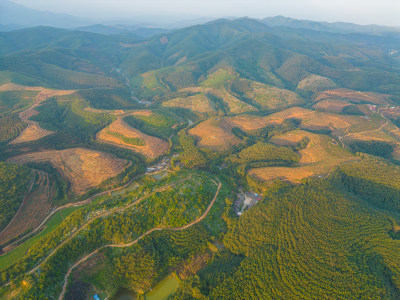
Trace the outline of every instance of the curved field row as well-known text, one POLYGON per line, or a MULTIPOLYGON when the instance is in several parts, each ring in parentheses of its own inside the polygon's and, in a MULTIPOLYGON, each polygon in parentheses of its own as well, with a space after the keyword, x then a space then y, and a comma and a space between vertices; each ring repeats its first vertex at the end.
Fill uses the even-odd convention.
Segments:
POLYGON ((98 141, 112 144, 121 147, 129 149, 139 153, 145 156, 150 159, 154 159, 159 156, 164 154, 168 151, 169 145, 168 143, 159 138, 147 135, 136 129, 130 126, 126 123, 120 118, 96 134, 96 138, 98 141), (124 141, 116 135, 111 134, 114 133, 119 134, 127 138, 138 139, 143 140, 145 144, 144 146, 130 144, 124 141))
POLYGON ((210 96, 218 97, 220 99, 226 104, 226 108, 229 112, 234 113, 241 113, 246 112, 257 111, 257 109, 249 104, 244 102, 240 100, 234 96, 224 88, 219 88, 203 87, 200 86, 196 87, 189 87, 179 90, 176 97, 163 103, 163 106, 170 107, 181 107, 186 108, 202 113, 212 112, 215 111, 215 104, 211 101, 210 96), (186 97, 187 92, 195 95, 186 97), (181 97, 179 93, 183 93, 181 97))
POLYGON ((336 86, 335 82, 334 82, 330 79, 326 77, 314 74, 312 74, 307 77, 303 79, 298 83, 297 88, 299 89, 311 91, 323 90, 335 88, 336 86))
POLYGON ((209 113, 214 111, 213 104, 204 94, 197 94, 192 96, 186 97, 180 97, 174 98, 165 102, 163 102, 162 106, 167 107, 177 107, 189 109, 195 112, 204 113, 209 113))
POLYGON ((293 107, 288 109, 262 117, 262 116, 243 115, 239 116, 225 118, 226 122, 230 124, 231 127, 238 127, 244 131, 248 131, 260 129, 268 125, 275 124, 281 124, 286 119, 296 119, 301 121, 300 127, 303 129, 316 130, 324 129, 331 130, 337 134, 346 130, 354 132, 362 132, 368 130, 374 130, 383 124, 386 120, 378 116, 367 118, 362 116, 350 115, 343 115, 326 112, 315 111, 299 107, 293 107))
POLYGON ((152 229, 146 232, 140 236, 135 240, 129 243, 125 244, 111 244, 103 246, 97 249, 84 257, 77 262, 72 266, 69 269, 67 273, 64 278, 64 282, 62 291, 58 299, 61 300, 63 299, 65 294, 68 282, 68 279, 73 270, 88 259, 101 250, 107 248, 122 248, 131 247, 145 237, 155 231, 167 230, 176 231, 184 230, 198 223, 204 219, 208 214, 213 206, 217 198, 219 193, 222 186, 222 182, 219 182, 216 193, 214 197, 204 213, 197 219, 190 223, 181 227, 172 228, 158 227, 152 229))
MULTIPOLYGON (((2 249, 4 252, 8 253, 14 250, 10 248, 20 247, 20 242, 25 240, 24 244, 25 243, 29 243, 32 239, 35 239, 42 234, 41 229, 46 228, 47 230, 48 224, 56 213, 65 209, 78 208, 79 206, 83 206, 91 203, 95 199, 110 193, 118 191, 126 191, 125 189, 132 184, 136 179, 143 175, 137 175, 128 182, 122 186, 117 187, 113 189, 100 192, 93 195, 79 202, 75 202, 66 204, 52 209, 50 213, 44 218, 42 222, 38 225, 30 232, 22 236, 17 240, 13 242, 6 247, 2 249), (38 234, 39 230, 41 232, 38 234), (29 236, 30 238, 26 240, 29 236)), ((157 171, 152 174, 155 174, 163 171, 157 171)))
POLYGON ((126 160, 120 159, 108 153, 81 148, 71 148, 73 149, 59 150, 49 150, 25 154, 11 158, 7 161, 21 164, 32 163, 49 163, 59 171, 63 176, 63 177, 71 183, 72 191, 77 194, 80 195, 97 186, 107 179, 114 177, 119 174, 130 164, 126 160))
POLYGON ((290 106, 296 105, 300 105, 304 103, 304 99, 303 99, 296 93, 289 90, 280 88, 273 86, 253 81, 248 81, 248 88, 244 93, 244 97, 251 99, 266 109, 273 110, 290 106))
POLYGON ((28 230, 32 230, 42 222, 50 211, 52 207, 52 202, 54 195, 54 184, 49 175, 45 172, 36 170, 35 173, 36 178, 31 191, 25 198, 20 208, 17 213, 5 229, 0 234, 0 245, 8 242, 12 239, 23 234, 28 230))
POLYGON ((24 111, 19 114, 20 119, 28 125, 21 133, 17 138, 10 142, 10 144, 16 144, 21 143, 28 142, 40 139, 55 132, 41 128, 37 122, 29 120, 29 118, 39 113, 34 109, 39 106, 42 102, 51 97, 59 95, 67 95, 76 92, 76 90, 55 90, 47 89, 40 87, 28 87, 12 84, 5 84, 0 87, 0 90, 35 90, 40 91, 37 95, 34 104, 24 111))
POLYGON ((338 143, 328 136, 324 135, 316 134, 301 130, 295 130, 275 137, 271 139, 271 142, 281 145, 295 145, 305 137, 309 138, 309 142, 306 148, 299 151, 301 155, 300 166, 294 167, 268 167, 252 169, 249 172, 250 175, 265 181, 276 179, 280 179, 294 183, 298 183, 305 178, 317 175, 323 175, 329 173, 331 169, 340 164, 349 161, 355 160, 358 158, 342 148, 338 143))
POLYGON ((342 113, 345 108, 352 105, 350 102, 344 100, 330 99, 325 99, 313 105, 313 108, 317 110, 329 112, 334 113, 342 113))
POLYGON ((347 100, 358 103, 368 102, 380 105, 386 105, 391 103, 388 95, 375 93, 371 92, 363 92, 339 88, 341 89, 336 89, 325 91, 317 96, 315 100, 316 102, 325 99, 329 98, 341 100, 347 100))
POLYGON ((94 113, 106 113, 118 116, 138 115, 142 115, 149 116, 152 114, 152 111, 148 110, 125 110, 119 109, 121 110, 100 109, 89 107, 85 107, 84 110, 94 113))
POLYGON ((219 151, 220 150, 224 150, 235 144, 239 143, 240 139, 235 136, 231 131, 233 126, 223 118, 211 118, 203 122, 202 122, 193 128, 188 131, 190 135, 196 137, 198 146, 208 148, 219 151))

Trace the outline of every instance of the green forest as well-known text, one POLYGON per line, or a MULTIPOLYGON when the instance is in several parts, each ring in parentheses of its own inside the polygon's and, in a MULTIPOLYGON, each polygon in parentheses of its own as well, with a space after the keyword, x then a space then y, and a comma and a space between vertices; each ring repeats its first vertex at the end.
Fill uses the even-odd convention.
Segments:
POLYGON ((67 299, 90 300, 96 294, 102 299, 113 299, 125 293, 138 300, 160 298, 177 300, 254 299, 400 299, 400 66, 399 61, 400 33, 385 27, 313 22, 278 17, 262 19, 222 19, 182 28, 133 27, 97 25, 68 30, 47 26, 0 32, 0 295, 0 299, 67 299), (118 133, 109 125, 121 120, 133 128, 135 135, 118 133), (103 132, 135 147, 127 147, 101 139, 103 132), (37 173, 43 175, 27 198, 37 173))
POLYGON ((0 230, 1 232, 4 229, 17 212, 23 200, 26 193, 28 192, 30 183, 33 178, 30 170, 23 166, 11 164, 0 162, 0 230))

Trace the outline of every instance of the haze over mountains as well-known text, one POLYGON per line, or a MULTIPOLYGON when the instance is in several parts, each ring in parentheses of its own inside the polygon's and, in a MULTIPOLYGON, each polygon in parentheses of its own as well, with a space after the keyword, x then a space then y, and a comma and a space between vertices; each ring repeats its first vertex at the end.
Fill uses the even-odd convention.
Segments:
POLYGON ((34 11, 5 1, 0 23, 5 21, 0 33, 0 298, 23 299, 93 299, 93 295, 110 299, 121 293, 133 299, 154 298, 211 300, 217 299, 400 299, 400 32, 394 27, 308 21, 284 17, 246 18, 223 18, 211 20, 154 20, 110 23, 34 11))
MULTIPOLYGON (((180 28, 208 22, 214 19, 209 17, 200 17, 185 15, 167 16, 136 15, 129 18, 119 18, 112 17, 108 18, 78 17, 66 14, 55 13, 48 11, 36 10, 7 0, 3 0, 0 4, 0 31, 9 31, 26 27, 41 26, 49 26, 63 28, 76 28, 97 33, 112 34, 135 32, 139 28, 148 28, 161 27, 170 29, 173 28, 180 28), (106 26, 101 28, 99 24, 106 26)), ((305 20, 301 20, 280 16, 268 17, 257 20, 273 27, 279 26, 340 33, 360 32, 371 33, 381 33, 386 31, 393 32, 400 32, 400 27, 394 27, 374 25, 366 25, 362 26, 350 23, 340 22, 331 23, 305 20)), ((233 16, 228 19, 233 19, 233 16)))

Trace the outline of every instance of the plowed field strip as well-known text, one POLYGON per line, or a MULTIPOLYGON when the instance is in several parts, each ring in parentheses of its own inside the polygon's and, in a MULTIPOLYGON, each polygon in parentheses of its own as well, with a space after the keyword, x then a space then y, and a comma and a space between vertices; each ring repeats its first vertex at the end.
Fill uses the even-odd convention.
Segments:
MULTIPOLYGON (((42 171, 34 170, 36 178, 29 193, 25 198, 19 210, 12 220, 3 232, 0 233, 0 244, 4 244, 16 237, 24 233, 29 229, 33 229, 40 224, 51 210, 54 193, 54 185, 49 174, 42 171)), ((3 250, 7 252, 7 247, 3 250)))

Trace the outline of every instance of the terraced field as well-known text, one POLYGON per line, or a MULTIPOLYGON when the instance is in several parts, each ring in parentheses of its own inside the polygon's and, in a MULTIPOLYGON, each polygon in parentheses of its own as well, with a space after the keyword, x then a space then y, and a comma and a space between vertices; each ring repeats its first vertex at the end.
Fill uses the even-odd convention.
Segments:
POLYGON ((292 118, 298 119, 302 120, 307 118, 311 115, 315 114, 315 112, 304 108, 298 107, 293 107, 264 117, 260 116, 243 115, 227 118, 227 122, 231 123, 233 127, 238 127, 245 131, 249 131, 259 129, 264 127, 269 124, 278 124, 282 123, 285 119, 292 118))
POLYGON ((306 148, 299 151, 301 158, 299 162, 301 165, 294 167, 269 167, 250 169, 249 174, 263 180, 267 181, 275 179, 279 179, 291 182, 292 183, 299 183, 302 179, 313 176, 319 175, 319 176, 327 174, 332 169, 336 166, 342 163, 358 159, 349 152, 345 150, 334 140, 328 136, 312 133, 302 130, 295 130, 275 137, 270 140, 272 142, 279 145, 297 145, 305 136, 310 140, 306 148))
POLYGON ((347 106, 353 105, 349 102, 344 100, 330 99, 326 99, 317 103, 312 107, 315 109, 321 111, 329 112, 334 113, 342 113, 344 108, 349 107, 347 106))
POLYGON ((35 99, 35 103, 26 110, 21 112, 19 115, 19 118, 28 125, 21 133, 17 138, 13 140, 10 144, 16 144, 38 140, 55 132, 41 128, 37 122, 29 120, 29 118, 35 115, 40 114, 34 109, 37 107, 44 101, 49 98, 55 96, 67 95, 76 92, 76 90, 52 90, 40 87, 29 87, 13 84, 5 84, 0 86, 0 90, 4 91, 27 90, 39 91, 35 99))
POLYGON ((340 88, 342 89, 335 89, 322 92, 324 93, 319 94, 315 101, 319 101, 325 99, 347 100, 356 103, 371 103, 384 106, 392 103, 389 98, 389 95, 382 94, 371 92, 363 92, 346 89, 340 88))
POLYGON ((198 146, 218 151, 226 149, 235 144, 239 143, 240 141, 231 131, 233 126, 227 122, 225 118, 211 118, 199 124, 193 128, 189 130, 189 134, 196 137, 198 146))
POLYGON ((147 135, 136 129, 130 126, 126 123, 120 118, 99 132, 96 137, 98 141, 112 144, 132 150, 141 154, 150 159, 154 159, 159 156, 164 154, 168 151, 169 145, 168 143, 159 138, 147 135), (138 139, 143 141, 145 145, 135 145, 128 142, 124 137, 131 139, 138 139))
POLYGON ((27 231, 35 228, 42 222, 51 210, 53 205, 52 202, 54 195, 54 183, 49 175, 46 172, 35 170, 35 180, 32 189, 24 199, 17 213, 8 225, 0 234, 0 245, 6 244, 8 242, 12 239, 21 235, 27 231))
MULTIPOLYGON (((178 92, 183 93, 195 94, 204 96, 209 99, 212 98, 216 99, 220 99, 224 102, 222 104, 227 112, 236 114, 246 112, 257 111, 256 108, 240 100, 236 97, 231 94, 227 89, 223 87, 219 88, 214 87, 205 85, 207 86, 201 87, 202 86, 196 87, 190 87, 182 89, 178 92)), ((212 102, 210 103, 214 110, 218 104, 212 102)))
POLYGON ((298 107, 293 107, 264 117, 250 116, 246 115, 227 118, 227 122, 231 123, 233 127, 238 127, 245 131, 260 129, 270 124, 281 124, 286 119, 296 119, 301 121, 300 127, 303 129, 316 130, 332 130, 333 134, 340 135, 345 131, 354 132, 361 132, 369 130, 374 130, 378 128, 386 122, 386 120, 376 114, 370 118, 366 118, 362 116, 348 115, 343 115, 325 112, 314 111, 298 107))
POLYGON ((180 97, 174 98, 163 103, 162 105, 165 107, 179 107, 189 109, 195 112, 204 113, 210 113, 214 111, 213 105, 211 101, 203 94, 196 94, 196 95, 185 97, 180 97))
POLYGON ((298 83, 297 88, 301 90, 317 91, 320 90, 331 89, 336 87, 336 84, 330 79, 329 78, 314 74, 312 74, 307 77, 303 79, 298 83))
POLYGON ((127 161, 117 158, 110 154, 98 151, 91 150, 83 148, 74 148, 63 150, 49 150, 25 154, 11 158, 7 161, 21 164, 32 163, 49 163, 59 171, 63 176, 67 180, 71 183, 72 192, 78 195, 83 194, 89 190, 96 187, 107 179, 114 177, 122 172, 129 164, 127 161))
POLYGON ((284 108, 290 106, 303 104, 304 100, 300 96, 293 92, 287 89, 283 89, 253 81, 248 81, 248 88, 244 90, 243 96, 259 104, 263 109, 272 110, 280 108, 284 108))

